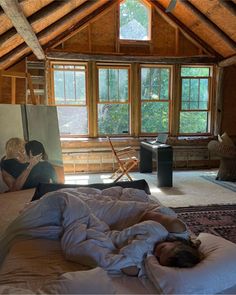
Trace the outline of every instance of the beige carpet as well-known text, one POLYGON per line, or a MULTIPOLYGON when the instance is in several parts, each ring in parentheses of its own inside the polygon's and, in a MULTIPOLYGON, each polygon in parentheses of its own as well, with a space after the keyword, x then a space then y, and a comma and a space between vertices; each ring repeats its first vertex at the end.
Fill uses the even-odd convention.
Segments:
MULTIPOLYGON (((194 170, 192 171, 174 171, 173 176, 173 187, 169 188, 156 188, 156 181, 157 177, 156 173, 131 173, 131 175, 134 180, 141 179, 145 179, 148 183, 150 187, 152 195, 158 198, 158 199, 163 205, 171 207, 192 206, 198 205, 221 204, 236 204, 236 193, 230 190, 208 181, 208 180, 202 178, 201 175, 214 173, 217 170, 194 170)), ((109 182, 113 181, 108 177, 112 174, 88 174, 66 175, 65 179, 66 183, 86 184, 90 183, 109 182)))

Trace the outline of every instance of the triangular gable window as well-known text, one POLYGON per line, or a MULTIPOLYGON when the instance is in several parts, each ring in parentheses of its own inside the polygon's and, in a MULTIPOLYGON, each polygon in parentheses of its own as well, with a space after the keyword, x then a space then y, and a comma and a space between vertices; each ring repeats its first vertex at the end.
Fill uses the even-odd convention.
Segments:
POLYGON ((150 40, 150 21, 151 10, 149 6, 145 2, 141 0, 126 0, 120 3, 120 39, 127 40, 150 40))

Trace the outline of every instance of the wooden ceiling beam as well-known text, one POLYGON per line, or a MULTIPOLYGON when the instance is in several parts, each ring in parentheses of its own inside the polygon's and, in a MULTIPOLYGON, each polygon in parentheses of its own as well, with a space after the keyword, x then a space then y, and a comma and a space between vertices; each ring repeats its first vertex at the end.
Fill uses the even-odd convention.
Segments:
POLYGON ((101 61, 101 62, 105 61, 112 62, 116 61, 131 62, 153 63, 174 64, 181 64, 185 63, 194 64, 204 64, 208 63, 210 64, 217 63, 219 59, 215 57, 205 56, 186 56, 180 57, 172 56, 168 57, 154 56, 138 56, 123 54, 88 54, 72 53, 60 51, 55 49, 47 53, 47 58, 51 60, 77 60, 85 61, 83 60, 90 61, 101 61))
POLYGON ((182 5, 192 12, 200 21, 215 33, 230 47, 234 50, 236 50, 236 43, 224 32, 213 22, 204 14, 199 10, 191 3, 188 1, 181 1, 181 5, 182 5))
MULTIPOLYGON (((27 18, 41 9, 45 6, 46 6, 54 0, 45 0, 41 1, 35 0, 26 0, 22 1, 19 1, 20 6, 26 18, 27 18)), ((12 28, 13 26, 11 20, 3 13, 4 14, 0 14, 0 35, 6 32, 12 28)), ((8 6, 9 4, 10 0, 9 2, 8 0, 8 6)))
POLYGON ((227 0, 220 0, 220 4, 230 11, 232 14, 236 16, 236 4, 234 2, 227 0))
MULTIPOLYGON (((54 22, 61 19, 68 13, 69 13, 74 9, 83 4, 87 0, 73 0, 67 1, 54 2, 48 5, 34 14, 28 18, 28 21, 32 27, 35 33, 36 34, 46 28, 54 22)), ((24 42, 23 38, 18 34, 16 32, 13 28, 7 32, 1 35, 0 36, 0 41, 1 47, 0 58, 6 54, 24 42)))
POLYGON ((157 10, 159 12, 166 18, 167 18, 177 26, 184 35, 188 35, 191 39, 196 40, 194 41, 195 45, 196 43, 207 52, 218 57, 223 57, 205 42, 201 39, 192 31, 186 26, 177 18, 172 14, 170 13, 166 14, 166 9, 156 0, 150 0, 153 5, 157 10))
MULTIPOLYGON (((100 0, 95 2, 93 1, 88 1, 82 5, 84 7, 79 7, 75 9, 71 12, 53 24, 42 31, 37 35, 39 40, 42 45, 47 44, 62 33, 67 31, 68 29, 73 27, 80 21, 88 14, 95 13, 100 10, 98 8, 104 4, 110 2, 110 0, 100 0)), ((23 58, 30 53, 30 49, 25 45, 27 44, 23 43, 17 47, 7 54, 0 58, 0 68, 4 69, 8 68, 12 65, 18 60, 23 58)))
POLYGON ((22 11, 22 10, 17 0, 12 0, 10 6, 8 0, 0 0, 0 3, 5 13, 11 20, 18 33, 20 34, 26 43, 32 50, 36 57, 40 60, 45 59, 45 55, 43 50, 35 34, 22 11))
POLYGON ((219 66, 221 67, 225 67, 229 66, 234 65, 236 64, 236 55, 234 55, 230 57, 223 60, 218 63, 219 66))
POLYGON ((57 39, 62 37, 61 36, 66 34, 66 36, 71 29, 73 31, 76 27, 78 23, 79 23, 89 15, 96 15, 101 12, 100 8, 105 4, 113 1, 107 0, 100 0, 98 1, 88 1, 67 15, 50 26, 46 29, 39 33, 39 38, 43 44, 47 47, 48 47, 49 42, 53 40, 59 40, 57 39))

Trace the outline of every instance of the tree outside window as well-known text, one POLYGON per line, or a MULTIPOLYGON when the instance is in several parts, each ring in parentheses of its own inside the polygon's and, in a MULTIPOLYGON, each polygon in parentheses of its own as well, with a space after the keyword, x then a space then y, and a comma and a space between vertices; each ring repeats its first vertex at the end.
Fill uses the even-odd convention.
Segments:
POLYGON ((129 68, 104 68, 98 68, 98 102, 97 106, 98 116, 98 135, 104 135, 108 134, 115 135, 130 134, 129 118, 130 119, 129 112, 130 114, 129 97, 129 68))
POLYGON ((210 83, 211 67, 187 67, 183 66, 181 69, 181 97, 180 120, 180 124, 179 133, 205 133, 209 132, 209 91, 210 83))
POLYGON ((148 5, 144 1, 138 0, 126 0, 120 3, 120 39, 127 40, 150 40, 150 9, 148 5))
POLYGON ((170 72, 170 68, 160 67, 146 67, 142 66, 141 69, 141 133, 154 133, 169 132, 169 107, 170 103, 169 90, 170 72))

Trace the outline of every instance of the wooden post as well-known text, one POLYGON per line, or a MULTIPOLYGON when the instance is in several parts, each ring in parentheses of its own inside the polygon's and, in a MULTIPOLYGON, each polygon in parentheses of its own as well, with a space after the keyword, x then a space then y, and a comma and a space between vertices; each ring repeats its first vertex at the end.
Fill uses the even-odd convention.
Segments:
POLYGON ((223 108, 223 84, 225 73, 225 69, 221 67, 218 70, 217 84, 216 103, 216 107, 215 122, 215 126, 214 135, 217 135, 221 133, 222 116, 223 108))
POLYGON ((3 79, 2 75, 2 71, 0 68, 0 103, 2 99, 2 89, 3 79))
POLYGON ((16 104, 16 77, 11 77, 11 104, 16 104))
MULTIPOLYGON (((26 73, 27 77, 27 79, 29 87, 31 99, 32 104, 37 104, 36 98, 34 93, 32 81, 31 76, 29 73, 26 73)), ((28 103, 28 102, 29 101, 25 102, 28 103)))

